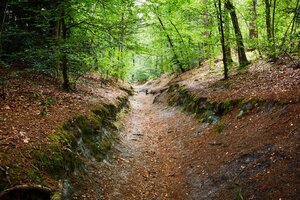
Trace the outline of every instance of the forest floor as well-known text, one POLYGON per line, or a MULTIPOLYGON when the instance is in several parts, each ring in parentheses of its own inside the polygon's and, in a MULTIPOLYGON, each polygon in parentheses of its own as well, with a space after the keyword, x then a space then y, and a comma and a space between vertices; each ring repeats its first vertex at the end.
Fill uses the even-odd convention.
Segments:
MULTIPOLYGON (((75 199, 175 199, 188 199, 189 193, 186 175, 183 171, 183 166, 190 161, 191 156, 182 144, 185 134, 190 135, 199 127, 199 123, 190 116, 183 113, 177 112, 174 108, 170 108, 163 105, 153 104, 153 95, 147 95, 143 92, 137 92, 137 94, 131 98, 131 109, 127 115, 120 120, 123 128, 120 134, 120 139, 116 145, 117 152, 111 164, 103 164, 93 163, 92 167, 87 171, 88 176, 79 177, 79 185, 76 186, 75 199)), ((139 91, 138 86, 135 90, 139 91)))
MULTIPOLYGON (((114 153, 111 161, 98 162, 92 159, 86 164, 85 171, 71 180, 71 199, 87 199, 91 200, 102 199, 153 199, 158 200, 171 199, 297 199, 300 195, 300 101, 300 69, 289 67, 283 64, 271 64, 258 60, 243 72, 231 73, 229 80, 222 80, 219 64, 206 63, 203 67, 191 70, 176 77, 165 76, 140 86, 135 86, 135 95, 130 98, 131 107, 127 113, 123 113, 118 117, 119 136, 114 145, 114 153), (229 105, 231 109, 221 115, 217 123, 208 123, 203 121, 202 117, 191 112, 184 112, 182 107, 169 105, 171 97, 181 92, 180 88, 185 88, 184 96, 190 95, 196 99, 202 98, 210 102, 216 102, 212 105, 238 100, 238 104, 229 105), (173 86, 180 85, 179 90, 172 90, 173 86)), ((4 166, 7 162, 11 168, 16 167, 13 163, 22 166, 31 165, 30 156, 26 150, 33 147, 27 144, 43 144, 43 140, 47 141, 47 132, 53 130, 47 124, 56 124, 67 119, 71 112, 74 116, 86 109, 86 113, 97 101, 89 104, 91 93, 73 94, 66 93, 67 97, 60 100, 62 93, 48 95, 58 102, 57 107, 49 107, 49 112, 57 123, 52 123, 50 115, 40 116, 40 99, 35 100, 34 112, 28 112, 33 108, 27 104, 34 100, 24 98, 34 79, 25 84, 20 82, 10 90, 8 100, 1 101, 1 154, 5 155, 4 166), (65 101, 72 98, 73 106, 65 101), (34 116, 33 122, 27 120, 34 116), (15 92, 25 91, 21 95, 15 92), (55 110, 62 106, 63 110, 55 110), (61 114, 65 118, 58 118, 61 114)), ((125 93, 117 87, 110 87, 92 92, 96 99, 108 95, 104 101, 110 101, 125 93)), ((30 183, 30 174, 24 173, 10 179, 19 179, 14 184, 22 184, 24 180, 30 183)), ((45 95, 47 86, 42 84, 43 88, 35 86, 45 95)), ((51 188, 51 181, 46 182, 47 186, 51 188)), ((42 81, 32 84, 39 85, 42 81)))
POLYGON ((300 136, 300 106, 299 99, 300 71, 283 65, 273 65, 260 61, 251 66, 247 71, 232 75, 228 81, 221 80, 221 73, 214 68, 207 66, 192 70, 176 77, 165 76, 157 80, 151 81, 144 85, 135 87, 136 93, 131 99, 131 110, 120 121, 123 128, 120 134, 120 140, 115 144, 116 152, 111 163, 92 163, 86 176, 78 178, 74 199, 171 199, 296 199, 300 196, 300 178, 299 142, 300 136), (221 102, 239 98, 243 102, 253 99, 257 99, 254 107, 241 117, 237 117, 241 111, 240 105, 233 107, 231 111, 225 114, 218 123, 214 124, 205 123, 195 115, 182 112, 180 107, 168 107, 168 100, 172 92, 164 89, 176 84, 184 85, 192 95, 208 98, 210 101, 221 102), (148 89, 149 95, 145 94, 148 89), (264 102, 261 106, 260 101, 264 102))
POLYGON ((129 85, 118 83, 111 81, 107 82, 102 86, 100 79, 93 75, 87 76, 78 84, 75 91, 71 92, 66 92, 61 89, 62 82, 55 78, 43 74, 28 72, 25 68, 15 67, 7 69, 0 67, 0 77, 4 78, 0 84, 1 91, 0 104, 0 191, 6 188, 21 185, 44 185, 56 191, 59 187, 57 177, 39 167, 35 161, 35 152, 47 152, 49 145, 52 141, 51 136, 59 134, 59 128, 67 122, 75 117, 91 114, 91 109, 102 104, 115 102, 118 97, 129 96, 123 89, 130 90, 129 85), (49 101, 46 105, 42 106, 45 101, 49 101))

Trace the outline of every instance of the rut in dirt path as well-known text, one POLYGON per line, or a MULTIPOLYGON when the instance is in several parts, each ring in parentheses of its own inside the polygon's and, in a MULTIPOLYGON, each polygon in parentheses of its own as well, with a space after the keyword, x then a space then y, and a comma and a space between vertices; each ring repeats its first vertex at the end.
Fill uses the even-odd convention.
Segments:
POLYGON ((121 142, 116 147, 119 152, 109 169, 107 170, 106 175, 102 180, 103 193, 100 198, 104 199, 189 199, 188 183, 185 179, 185 174, 181 166, 185 163, 188 154, 182 145, 181 138, 183 132, 190 134, 194 129, 197 124, 193 118, 177 111, 173 108, 165 107, 161 105, 153 104, 153 96, 140 92, 130 99, 131 105, 131 112, 123 119, 124 129, 121 134, 121 142))
POLYGON ((140 200, 187 199, 195 199, 189 190, 190 186, 190 180, 187 180, 187 163, 191 162, 191 154, 184 145, 188 137, 194 134, 199 125, 193 117, 179 112, 174 108, 167 107, 159 104, 153 104, 154 95, 147 95, 143 92, 137 92, 130 100, 131 108, 129 112, 118 121, 122 128, 119 134, 119 139, 114 145, 116 151, 111 162, 103 161, 105 162, 89 161, 86 165, 86 172, 83 176, 79 176, 73 188, 71 199, 97 200, 101 199, 110 200, 140 200))

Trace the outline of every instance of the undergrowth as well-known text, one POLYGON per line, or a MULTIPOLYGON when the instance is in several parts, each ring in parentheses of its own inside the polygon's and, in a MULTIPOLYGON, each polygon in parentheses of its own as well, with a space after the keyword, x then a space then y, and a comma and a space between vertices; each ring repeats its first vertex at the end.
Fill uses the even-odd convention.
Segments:
POLYGON ((61 127, 56 130, 56 134, 51 134, 50 137, 51 141, 47 146, 33 150, 34 160, 34 165, 43 171, 56 178, 60 178, 70 176, 74 170, 84 166, 83 158, 89 156, 93 157, 99 161, 103 160, 107 155, 111 155, 112 147, 112 142, 115 138, 114 133, 114 126, 112 122, 116 117, 118 112, 126 105, 127 98, 119 98, 117 105, 111 104, 107 104, 94 108, 91 115, 87 116, 79 116, 68 121, 61 127), (88 149, 89 154, 87 155, 82 148, 88 149), (78 142, 82 140, 82 144, 78 142))

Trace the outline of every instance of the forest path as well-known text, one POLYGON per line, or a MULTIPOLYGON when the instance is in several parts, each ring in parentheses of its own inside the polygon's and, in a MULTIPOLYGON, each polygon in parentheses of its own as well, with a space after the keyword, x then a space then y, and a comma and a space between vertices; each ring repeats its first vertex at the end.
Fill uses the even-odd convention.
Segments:
POLYGON ((174 108, 164 107, 163 105, 153 104, 153 95, 147 95, 141 91, 141 87, 136 87, 136 94, 130 99, 131 109, 121 121, 123 128, 120 134, 120 140, 115 146, 118 151, 114 157, 112 163, 100 166, 94 166, 93 172, 89 171, 89 187, 85 188, 85 194, 79 195, 85 199, 126 199, 130 200, 139 199, 189 199, 188 182, 182 165, 186 163, 189 155, 183 146, 182 140, 185 134, 192 134, 197 123, 192 117, 178 111, 174 108))
POLYGON ((121 134, 121 144, 117 146, 120 153, 117 157, 118 163, 113 163, 112 170, 108 173, 112 181, 105 182, 110 184, 104 185, 104 199, 189 199, 188 196, 187 184, 184 177, 186 177, 182 171, 182 165, 185 161, 187 154, 184 149, 181 140, 177 137, 183 132, 191 132, 196 122, 190 117, 177 111, 173 108, 164 107, 161 105, 153 104, 153 95, 147 95, 143 92, 141 87, 136 87, 137 94, 131 98, 131 112, 123 119, 124 129, 121 134))

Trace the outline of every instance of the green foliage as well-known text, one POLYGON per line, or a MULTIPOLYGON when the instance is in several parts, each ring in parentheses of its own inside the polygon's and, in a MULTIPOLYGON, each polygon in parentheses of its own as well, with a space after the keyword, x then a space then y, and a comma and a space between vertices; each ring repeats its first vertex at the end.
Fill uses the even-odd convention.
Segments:
POLYGON ((47 107, 52 105, 54 104, 54 100, 50 97, 46 98, 47 97, 43 97, 41 101, 42 108, 40 114, 43 116, 47 115, 48 113, 47 107))
MULTIPOLYGON (((0 58, 0 70, 3 66, 3 68, 9 68, 9 64, 6 62, 2 60, 1 61, 1 56, 0 58)), ((0 53, 1 53, 1 52, 0 51, 0 53)))
MULTIPOLYGON (((1 28, 0 49, 0 65, 7 66, 13 63, 21 63, 32 68, 28 69, 61 77, 63 63, 67 64, 67 73, 71 82, 75 82, 86 73, 93 71, 107 78, 132 79, 132 73, 135 81, 144 81, 166 72, 179 72, 181 67, 185 70, 201 65, 202 61, 213 58, 221 54, 219 24, 214 0, 199 1, 195 0, 181 0, 173 1, 161 0, 145 1, 138 2, 134 0, 125 1, 121 0, 101 1, 90 0, 78 1, 80 0, 46 1, 25 0, 20 1, 8 1, 7 11, 2 9, 0 13, 4 15, 4 22, 1 28)), ((272 41, 267 37, 264 1, 258 1, 256 18, 254 18, 253 4, 252 0, 241 1, 231 0, 235 7, 246 49, 256 50, 257 56, 271 55, 280 56, 287 52, 298 52, 300 35, 299 28, 299 5, 297 0, 287 0, 277 1, 276 8, 271 5, 271 11, 275 10, 274 17, 274 40, 272 41), (253 38, 249 34, 249 28, 255 26, 258 36, 253 38)), ((222 6, 227 39, 226 44, 232 49, 233 59, 236 62, 236 53, 234 49, 235 37, 228 13, 222 6)))
POLYGON ((118 0, 100 2, 91 0, 79 1, 70 1, 66 0, 58 2, 54 1, 37 2, 32 0, 27 1, 9 1, 6 12, 0 11, 5 14, 4 23, 1 29, 1 34, 0 57, 1 63, 6 63, 10 64, 21 61, 30 65, 32 70, 42 72, 47 74, 58 75, 61 69, 63 56, 67 57, 68 73, 72 81, 75 81, 85 73, 98 70, 99 74, 113 76, 119 78, 125 78, 127 72, 128 58, 131 50, 137 45, 133 43, 133 35, 136 29, 138 22, 133 0, 126 1, 118 0), (62 26, 63 21, 66 28, 62 26), (65 36, 63 32, 66 31, 65 36))
POLYGON ((220 121, 218 121, 216 125, 216 129, 217 135, 218 135, 223 132, 223 131, 226 127, 226 124, 225 124, 220 121))
POLYGON ((132 81, 136 81, 141 83, 145 82, 150 79, 152 78, 156 78, 159 77, 160 73, 155 69, 138 69, 140 70, 136 70, 132 81))
POLYGON ((239 189, 236 189, 235 194, 235 200, 244 200, 244 197, 243 197, 241 188, 237 188, 239 189))

